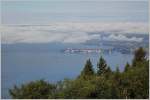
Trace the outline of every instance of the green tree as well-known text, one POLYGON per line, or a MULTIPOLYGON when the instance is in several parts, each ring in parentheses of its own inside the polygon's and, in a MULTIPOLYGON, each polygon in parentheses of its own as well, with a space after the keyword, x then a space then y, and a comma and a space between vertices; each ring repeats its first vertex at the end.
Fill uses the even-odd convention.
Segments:
MULTIPOLYGON (((81 99, 92 98, 92 96, 93 98, 92 93, 94 93, 95 89, 95 84, 94 84, 90 81, 93 79, 89 80, 86 80, 82 78, 80 78, 75 80, 70 84, 71 85, 64 90, 65 98, 68 99, 81 99)), ((94 76, 93 77, 94 79, 94 76)))
POLYGON ((146 60, 146 54, 145 50, 141 47, 139 48, 136 50, 135 50, 133 62, 133 66, 136 66, 138 62, 139 63, 142 62, 146 60))
POLYGON ((145 99, 149 97, 149 73, 147 69, 148 67, 148 63, 146 62, 144 63, 142 64, 144 65, 139 64, 141 65, 137 65, 137 67, 130 68, 128 71, 122 73, 122 77, 123 76, 121 80, 122 82, 122 90, 126 90, 126 91, 123 95, 122 93, 122 98, 123 98, 127 97, 125 98, 136 99, 145 99))
POLYGON ((93 66, 89 58, 86 62, 86 63, 83 70, 82 71, 80 76, 84 78, 85 79, 89 79, 93 74, 94 76, 94 71, 93 66))
POLYGON ((130 66, 130 65, 127 61, 127 64, 125 66, 125 72, 129 70, 130 66))
POLYGON ((33 81, 29 83, 25 84, 24 84, 20 87, 14 86, 14 88, 9 90, 9 92, 12 98, 17 99, 45 99, 49 98, 50 94, 52 96, 55 91, 55 85, 50 84, 45 81, 41 80, 37 80, 39 81, 33 81))
POLYGON ((112 71, 110 67, 108 66, 106 70, 105 76, 107 77, 105 78, 110 78, 112 75, 112 71))
POLYGON ((105 73, 106 73, 107 67, 107 66, 106 62, 102 56, 101 56, 97 65, 97 70, 98 68, 97 73, 97 75, 101 75, 105 73))
POLYGON ((116 68, 116 73, 120 73, 120 70, 118 66, 116 68))

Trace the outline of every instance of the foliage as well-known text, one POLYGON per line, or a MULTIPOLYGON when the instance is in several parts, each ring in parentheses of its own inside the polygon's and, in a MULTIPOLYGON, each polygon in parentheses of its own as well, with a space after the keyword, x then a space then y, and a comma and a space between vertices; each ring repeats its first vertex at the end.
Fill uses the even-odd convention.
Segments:
POLYGON ((101 75, 105 73, 107 69, 107 65, 106 62, 102 56, 101 56, 97 65, 98 68, 97 73, 99 75, 101 75))
POLYGON ((80 77, 85 78, 83 79, 87 79, 91 78, 92 75, 94 75, 93 65, 92 64, 89 58, 86 62, 85 66, 81 73, 80 77))
POLYGON ((140 49, 135 50, 134 54, 133 65, 134 67, 139 64, 136 63, 140 63, 146 60, 146 53, 142 47, 138 48, 140 49))
POLYGON ((125 70, 124 68, 125 72, 129 70, 130 66, 131 65, 127 62, 125 66, 125 70))
POLYGON ((146 56, 145 52, 142 48, 138 48, 140 49, 136 50, 134 58, 132 64, 127 63, 123 72, 122 73, 117 66, 115 71, 112 71, 107 65, 105 60, 101 57, 98 63, 97 75, 95 75, 93 67, 91 62, 90 59, 87 60, 85 65, 79 77, 73 80, 65 79, 62 81, 60 81, 55 84, 51 84, 43 80, 31 82, 23 85, 20 87, 14 86, 14 88, 10 89, 10 94, 13 98, 22 99, 20 98, 33 99, 31 98, 38 99, 36 98, 41 99, 39 98, 46 99, 46 98, 53 99, 83 99, 120 99, 145 99, 149 97, 149 60, 147 60, 145 56, 146 56))
POLYGON ((52 95, 54 93, 55 89, 55 85, 50 84, 43 80, 38 80, 40 81, 33 81, 27 84, 24 84, 20 87, 14 86, 14 88, 9 90, 10 94, 12 97, 12 98, 25 99, 43 99, 41 98, 45 99, 49 97, 49 95, 52 95))

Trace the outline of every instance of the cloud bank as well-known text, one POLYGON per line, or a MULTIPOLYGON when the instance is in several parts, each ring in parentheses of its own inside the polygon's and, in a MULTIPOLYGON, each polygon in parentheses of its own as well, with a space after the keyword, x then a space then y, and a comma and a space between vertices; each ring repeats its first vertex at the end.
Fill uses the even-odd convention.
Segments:
POLYGON ((143 40, 143 38, 131 37, 130 38, 124 35, 119 34, 121 35, 116 35, 112 34, 107 37, 106 37, 101 38, 106 41, 122 41, 135 42, 142 42, 143 40))
POLYGON ((11 29, 13 30, 9 33, 5 33, 5 31, 2 35, 2 43, 6 44, 23 43, 48 43, 52 42, 69 43, 84 43, 89 40, 95 39, 99 39, 100 37, 100 35, 96 34, 89 34, 85 32, 80 32, 76 31, 78 32, 68 31, 47 31, 42 29, 44 28, 40 29, 33 28, 33 30, 26 30, 23 28, 18 30, 16 29, 11 29))
POLYGON ((135 34, 133 33, 139 34, 148 33, 148 25, 144 23, 53 23, 45 26, 41 25, 30 26, 26 25, 26 26, 21 25, 15 26, 2 26, 1 31, 2 29, 2 37, 1 39, 2 43, 6 44, 23 43, 48 43, 52 42, 69 43, 84 43, 88 41, 88 40, 99 39, 102 33, 106 33, 111 34, 107 37, 103 37, 102 39, 104 40, 121 41, 131 41, 140 42, 144 39, 135 37, 130 37, 130 38, 125 36, 126 33, 135 34), (114 33, 121 34, 119 35, 114 35, 114 33), (95 32, 98 34, 93 34, 93 32, 95 32))

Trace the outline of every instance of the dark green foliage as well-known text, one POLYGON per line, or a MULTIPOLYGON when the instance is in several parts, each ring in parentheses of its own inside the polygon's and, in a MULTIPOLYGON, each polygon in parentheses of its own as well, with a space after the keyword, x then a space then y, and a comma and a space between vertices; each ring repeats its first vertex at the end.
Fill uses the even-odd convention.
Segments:
POLYGON ((118 66, 116 68, 116 72, 117 74, 120 73, 120 70, 118 66))
POLYGON ((45 99, 47 98, 55 92, 55 85, 50 84, 45 81, 41 80, 37 81, 31 82, 30 83, 24 84, 20 87, 14 86, 14 88, 9 90, 10 94, 12 97, 12 98, 23 99, 43 99, 41 98, 45 99))
POLYGON ((65 98, 74 98, 75 99, 80 98, 81 99, 86 98, 90 98, 91 94, 95 89, 95 85, 90 82, 92 81, 88 80, 84 80, 80 78, 81 79, 74 80, 71 85, 67 88, 65 90, 65 98))
POLYGON ((92 64, 89 58, 86 62, 86 63, 83 70, 82 71, 80 77, 85 78, 83 79, 88 79, 93 75, 94 75, 93 65, 92 64))
POLYGON ((107 66, 106 62, 102 56, 101 56, 97 65, 98 70, 97 71, 97 75, 101 75, 105 73, 106 73, 107 67, 107 66))
POLYGON ((108 66, 106 70, 105 76, 106 78, 110 78, 113 72, 112 71, 110 67, 108 66))
POLYGON ((146 60, 146 53, 142 47, 138 48, 135 52, 133 61, 133 65, 135 68, 137 64, 138 66, 138 63, 140 63, 146 60))
POLYGON ((149 62, 150 61, 145 58, 145 54, 142 48, 140 48, 136 51, 134 59, 131 65, 127 63, 123 72, 122 73, 117 66, 115 71, 112 71, 107 65, 105 60, 101 57, 99 62, 98 65, 98 69, 97 74, 99 75, 95 75, 94 72, 92 64, 89 58, 89 61, 88 59, 81 74, 79 77, 73 80, 66 79, 62 81, 60 81, 55 84, 51 84, 42 80, 38 81, 31 82, 20 87, 14 86, 14 88, 10 90, 10 94, 13 98, 24 99, 22 98, 30 99, 34 98, 35 99, 49 99, 90 99, 141 99, 145 99, 149 98, 149 62))
MULTIPOLYGON (((134 98, 141 99, 148 98, 149 94, 148 96, 149 92, 149 77, 148 66, 148 62, 144 62, 146 63, 143 63, 143 65, 137 66, 137 68, 134 67, 127 71, 128 72, 123 72, 122 75, 122 80, 121 78, 122 82, 123 86, 122 86, 127 92, 126 97, 129 98, 134 98)), ((122 99, 124 96, 125 95, 122 95, 122 99)))
POLYGON ((129 70, 130 66, 131 65, 127 62, 126 66, 125 67, 125 72, 129 70))

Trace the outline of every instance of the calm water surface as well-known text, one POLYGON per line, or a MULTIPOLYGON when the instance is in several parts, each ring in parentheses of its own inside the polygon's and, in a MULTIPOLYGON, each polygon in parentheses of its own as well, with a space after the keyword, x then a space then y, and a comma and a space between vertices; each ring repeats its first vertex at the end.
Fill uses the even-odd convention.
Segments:
MULTIPOLYGON (((62 50, 67 47, 72 47, 69 45, 59 45, 55 46, 51 44, 49 45, 43 45, 45 46, 39 45, 35 46, 29 45, 26 46, 22 45, 2 45, 2 96, 3 98, 7 98, 9 97, 8 93, 8 89, 12 87, 15 84, 19 85, 22 83, 28 82, 32 80, 43 79, 44 79, 50 82, 56 82, 65 78, 74 78, 79 75, 84 66, 85 61, 89 58, 92 60, 94 68, 96 69, 96 65, 98 60, 100 56, 99 54, 74 54, 64 53, 60 50, 62 50)), ((115 52, 111 54, 102 54, 112 69, 113 70, 115 70, 116 66, 120 66, 120 70, 124 70, 123 69, 124 66, 127 61, 130 62, 133 57, 132 55, 128 54, 122 54, 118 52, 115 52)), ((76 45, 74 46, 72 45, 73 48, 78 47, 87 48, 91 47, 92 48, 97 48, 93 46, 76 45)))

